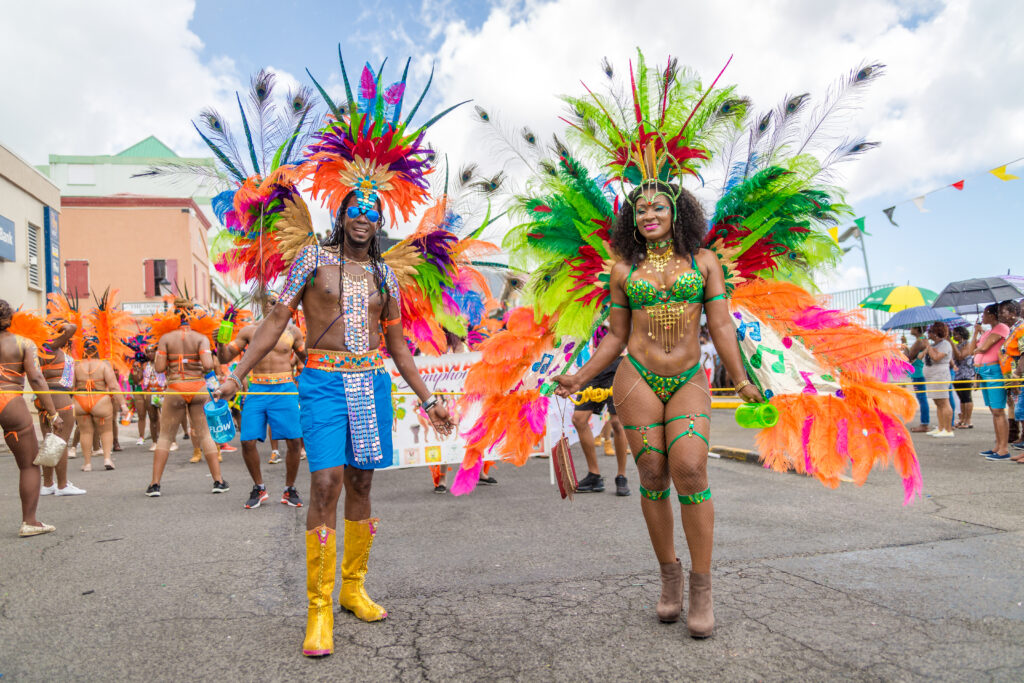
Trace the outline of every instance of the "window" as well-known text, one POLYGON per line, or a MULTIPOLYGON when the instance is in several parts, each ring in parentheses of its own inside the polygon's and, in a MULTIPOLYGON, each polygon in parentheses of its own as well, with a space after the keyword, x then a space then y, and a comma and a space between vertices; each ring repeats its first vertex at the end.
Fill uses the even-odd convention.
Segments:
POLYGON ((84 260, 69 260, 65 262, 66 282, 66 287, 65 292, 72 297, 77 297, 83 299, 88 299, 89 290, 88 269, 88 261, 84 260))
POLYGON ((173 259, 146 259, 144 263, 145 293, 146 297, 159 297, 168 293, 173 294, 178 292, 177 281, 177 261, 173 259))
POLYGON ((43 265, 41 259, 41 230, 39 227, 29 224, 27 233, 28 253, 27 265, 28 281, 28 286, 33 289, 38 290, 42 289, 42 271, 43 265))

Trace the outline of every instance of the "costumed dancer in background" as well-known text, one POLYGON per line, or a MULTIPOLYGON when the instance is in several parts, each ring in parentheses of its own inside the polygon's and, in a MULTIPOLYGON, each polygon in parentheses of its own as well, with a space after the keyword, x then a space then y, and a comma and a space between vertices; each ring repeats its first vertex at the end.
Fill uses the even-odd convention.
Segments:
POLYGON ((683 604, 683 572, 674 555, 669 482, 675 483, 692 564, 687 626, 694 638, 711 635, 714 623, 710 576, 713 512, 706 472, 710 419, 707 379, 701 370, 698 334, 701 310, 724 365, 745 402, 768 398, 781 414, 777 424, 758 432, 759 452, 767 467, 807 472, 834 489, 847 468, 860 485, 875 464, 893 462, 903 480, 905 503, 921 491, 920 473, 909 435, 900 420, 913 416, 913 396, 884 382, 907 364, 886 334, 861 327, 859 314, 829 310, 795 282, 812 285, 813 269, 835 265, 840 251, 828 232, 849 209, 842 203, 840 189, 826 183, 833 165, 873 147, 874 143, 843 141, 820 160, 808 150, 820 150, 824 123, 881 72, 880 65, 864 65, 839 82, 799 134, 808 94, 787 98, 779 108, 744 126, 748 102, 735 96, 732 88, 706 88, 671 59, 662 71, 648 70, 641 54, 627 90, 611 86, 611 95, 568 98, 575 139, 600 160, 609 177, 592 178, 563 147, 557 167, 541 185, 552 193, 519 200, 529 222, 513 229, 504 246, 533 256, 535 310, 510 312, 508 329, 486 341, 479 369, 471 369, 466 388, 482 398, 483 417, 467 434, 467 456, 459 475, 469 482, 483 450, 491 447, 518 463, 543 433, 543 421, 522 420, 529 429, 498 431, 511 410, 528 417, 547 413, 542 382, 575 359, 570 350, 609 309, 611 332, 578 375, 555 377, 561 395, 572 394, 625 347, 631 352, 617 372, 612 394, 640 471, 643 513, 662 569, 662 595, 656 611, 662 621, 677 621, 683 604), (708 233, 699 202, 678 183, 724 146, 725 177, 708 233), (613 226, 601 192, 609 179, 631 185, 613 226), (618 255, 605 287, 611 253, 618 255))
POLYGON ((204 410, 208 390, 216 387, 214 376, 215 363, 211 350, 211 336, 217 325, 215 319, 195 310, 191 301, 186 297, 175 298, 173 312, 149 319, 153 336, 157 343, 154 362, 154 371, 166 374, 168 393, 163 396, 160 421, 160 435, 154 453, 152 479, 146 491, 148 497, 161 497, 161 479, 169 454, 169 447, 186 412, 191 426, 190 439, 198 446, 206 460, 213 480, 212 493, 226 493, 230 488, 222 476, 219 461, 219 450, 210 433, 204 410))
MULTIPOLYGON (((314 138, 301 172, 311 174, 313 197, 322 198, 335 216, 333 231, 323 245, 317 244, 309 213, 294 187, 282 184, 278 229, 264 242, 278 245, 283 263, 291 265, 279 302, 255 331, 247 352, 215 395, 229 399, 241 388, 245 376, 273 349, 288 326, 293 312, 301 304, 311 342, 299 381, 302 431, 312 477, 306 535, 308 617, 303 653, 311 657, 333 653, 332 594, 337 563, 335 534, 337 507, 343 484, 345 489, 345 524, 340 605, 365 621, 380 621, 388 613, 365 594, 364 581, 378 520, 371 518, 370 491, 374 469, 393 464, 391 380, 384 368, 379 348, 382 339, 402 376, 423 403, 436 429, 443 434, 452 430, 447 411, 419 377, 404 336, 402 315, 409 301, 399 292, 401 276, 382 260, 379 243, 385 203, 394 221, 396 208, 406 221, 414 208, 428 200, 425 177, 434 152, 422 144, 423 132, 438 116, 410 132, 406 127, 417 108, 404 120, 400 119, 406 79, 385 88, 369 64, 362 72, 358 101, 354 99, 341 61, 348 102, 343 111, 320 89, 333 118, 314 138)), ((435 253, 408 254, 413 271, 435 253)))
POLYGON ((149 425, 150 441, 155 448, 159 432, 159 407, 153 403, 153 397, 148 392, 152 391, 155 373, 152 366, 152 362, 146 352, 150 341, 147 335, 139 334, 124 341, 134 352, 130 362, 130 369, 128 377, 130 389, 132 390, 134 409, 138 419, 138 437, 135 445, 144 445, 147 421, 149 425))
MULTIPOLYGON (((19 533, 21 537, 33 536, 54 531, 54 526, 40 522, 35 516, 40 493, 40 468, 33 464, 39 447, 32 419, 22 393, 26 378, 32 390, 47 392, 47 383, 40 370, 35 343, 14 334, 9 330, 15 313, 7 301, 0 299, 0 391, 15 392, 0 394, 0 427, 3 431, 5 440, 15 458, 19 471, 19 492, 22 508, 22 523, 19 533)), ((63 420, 49 394, 39 394, 52 428, 60 430, 63 420)))
MULTIPOLYGON (((68 318, 73 315, 65 298, 59 294, 50 294, 50 310, 47 320, 52 336, 37 349, 45 358, 41 365, 41 370, 51 391, 67 392, 74 386, 74 360, 72 356, 71 343, 78 329, 77 325, 68 318)), ((43 480, 41 495, 80 495, 87 492, 69 481, 67 477, 67 449, 55 467, 42 467, 43 480)), ((54 432, 69 444, 74 426, 74 402, 68 393, 55 393, 50 395, 56 408, 63 418, 63 424, 54 432)), ((45 436, 51 430, 41 399, 37 398, 35 404, 39 412, 41 432, 45 436)))
MULTIPOLYGON (((260 457, 255 444, 265 440, 268 428, 273 438, 286 440, 286 458, 285 488, 280 502, 295 507, 302 507, 301 498, 294 486, 299 467, 302 433, 301 429, 298 397, 295 392, 292 357, 293 352, 305 365, 306 356, 303 334, 295 324, 289 323, 269 352, 252 367, 252 374, 247 378, 248 390, 261 393, 246 395, 242 403, 240 437, 244 462, 255 484, 245 507, 249 509, 257 508, 269 498, 261 473, 260 457)), ((233 341, 219 346, 217 352, 219 363, 226 364, 247 351, 257 328, 250 325, 242 329, 233 341)), ((264 317, 277 302, 271 295, 264 306, 264 317)))

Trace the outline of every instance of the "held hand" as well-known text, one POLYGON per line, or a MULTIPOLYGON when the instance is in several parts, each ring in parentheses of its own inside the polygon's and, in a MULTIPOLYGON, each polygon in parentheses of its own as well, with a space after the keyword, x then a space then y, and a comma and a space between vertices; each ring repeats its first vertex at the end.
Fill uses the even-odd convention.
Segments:
POLYGON ((556 375, 550 380, 559 385, 554 392, 557 397, 568 398, 577 393, 581 390, 580 382, 575 375, 556 375))
POLYGON ((213 393, 213 398, 216 400, 223 399, 229 401, 233 398, 239 389, 235 381, 230 378, 220 384, 218 388, 213 393))
POLYGON ((759 403, 765 400, 759 389, 753 384, 748 384, 743 386, 738 393, 739 397, 748 403, 759 403))
POLYGON ((60 428, 63 424, 63 420, 59 413, 55 413, 51 416, 48 416, 50 425, 52 429, 56 430, 60 428))
POLYGON ((447 410, 442 404, 438 403, 430 408, 428 412, 428 416, 431 421, 432 425, 437 432, 444 436, 448 436, 452 431, 454 427, 447 410))

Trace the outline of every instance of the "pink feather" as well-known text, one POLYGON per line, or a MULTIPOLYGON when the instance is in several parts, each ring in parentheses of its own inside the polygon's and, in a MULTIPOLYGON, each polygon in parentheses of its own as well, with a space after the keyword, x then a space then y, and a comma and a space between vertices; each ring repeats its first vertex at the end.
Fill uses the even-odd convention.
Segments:
POLYGON ((375 99, 376 95, 376 82, 369 65, 363 67, 360 84, 360 95, 361 97, 371 101, 375 99))
POLYGON ((541 397, 536 400, 525 404, 520 408, 519 419, 526 421, 530 428, 534 433, 539 435, 543 434, 546 428, 546 417, 548 409, 548 397, 541 397))
POLYGON ((384 100, 389 104, 396 104, 403 98, 405 87, 405 83, 399 82, 393 84, 387 88, 384 94, 384 100))
POLYGON ((803 422, 801 435, 806 473, 813 473, 815 469, 810 455, 809 444, 814 421, 813 416, 807 416, 803 422))
POLYGON ((450 490, 453 495, 458 496, 470 493, 475 489, 480 478, 480 474, 484 463, 483 458, 479 458, 475 464, 468 468, 460 468, 456 473, 450 490))

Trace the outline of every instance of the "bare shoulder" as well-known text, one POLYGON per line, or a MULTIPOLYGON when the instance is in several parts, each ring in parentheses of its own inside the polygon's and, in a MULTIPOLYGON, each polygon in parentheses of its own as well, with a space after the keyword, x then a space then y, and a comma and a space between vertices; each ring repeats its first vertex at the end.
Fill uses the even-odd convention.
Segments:
POLYGON ((621 282, 626 278, 631 268, 631 264, 625 260, 620 260, 615 262, 610 271, 610 278, 612 282, 621 282))
POLYGON ((695 260, 702 272, 706 275, 719 270, 719 260, 717 254, 709 249, 704 248, 700 248, 695 256, 695 260))

